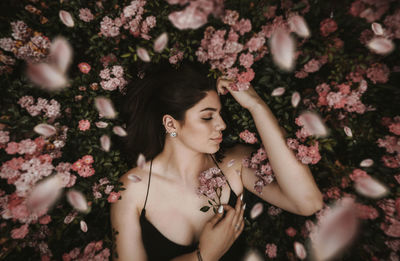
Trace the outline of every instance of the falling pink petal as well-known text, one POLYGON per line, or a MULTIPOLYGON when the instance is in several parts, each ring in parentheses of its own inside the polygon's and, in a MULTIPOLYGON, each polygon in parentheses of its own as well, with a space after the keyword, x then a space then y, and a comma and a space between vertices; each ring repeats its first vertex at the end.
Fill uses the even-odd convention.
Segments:
POLYGON ((294 108, 296 108, 298 105, 301 99, 301 97, 299 93, 299 91, 298 93, 297 91, 293 93, 291 99, 291 103, 294 108))
POLYGON ((128 177, 128 179, 135 183, 140 182, 141 180, 141 178, 134 174, 129 174, 128 177))
POLYGON ((49 137, 55 134, 56 132, 56 128, 54 126, 47 124, 41 123, 43 124, 39 124, 34 127, 34 131, 40 135, 42 135, 46 137, 49 137))
POLYGON ((73 207, 77 210, 81 212, 87 212, 89 208, 85 197, 81 192, 75 190, 71 190, 69 191, 68 191, 66 196, 68 201, 71 205, 73 207))
POLYGON ((197 29, 206 23, 207 23, 207 16, 204 12, 200 12, 196 6, 194 5, 188 5, 184 10, 180 11, 176 11, 170 14, 169 15, 168 17, 172 24, 177 28, 181 30, 188 29, 197 29))
POLYGON ((155 40, 153 48, 155 52, 161 53, 167 45, 168 41, 168 34, 164 32, 155 40))
POLYGON ((381 25, 381 24, 375 22, 371 24, 371 27, 375 35, 379 35, 377 36, 383 35, 383 29, 381 25))
POLYGON ((138 155, 137 161, 137 165, 138 167, 143 169, 144 166, 146 162, 145 156, 141 153, 138 155))
POLYGON ((294 241, 294 247, 296 255, 299 259, 305 259, 307 255, 305 248, 302 244, 296 241, 295 243, 294 241))
POLYGON ((353 137, 352 130, 348 127, 346 126, 343 128, 346 135, 346 136, 351 137, 353 137))
POLYGON ((349 198, 344 198, 328 211, 324 217, 320 219, 320 224, 315 229, 315 233, 312 238, 312 249, 317 260, 327 260, 337 255, 342 250, 352 242, 356 234, 358 226, 358 222, 356 210, 353 199, 349 198))
POLYGON ((100 141, 102 149, 107 152, 110 150, 111 142, 110 138, 109 137, 109 136, 104 134, 104 135, 101 136, 100 141))
POLYGON ((373 165, 374 161, 371 159, 363 159, 365 160, 361 161, 360 166, 363 167, 369 167, 373 165))
POLYGON ((123 137, 123 136, 127 136, 127 134, 125 130, 121 127, 120 126, 116 126, 114 127, 113 128, 113 132, 117 135, 123 137))
POLYGON ((72 58, 72 53, 73 53, 72 49, 70 45, 66 39, 62 37, 58 37, 53 40, 53 41, 50 48, 50 54, 52 65, 53 65, 61 71, 59 72, 65 73, 67 70, 71 62, 72 58))
POLYGON ((59 17, 62 22, 67 26, 69 27, 73 27, 74 25, 74 21, 70 13, 64 10, 60 10, 59 13, 59 17))
POLYGON ((275 88, 271 93, 271 96, 280 96, 284 94, 285 92, 285 88, 283 87, 277 87, 279 88, 275 88))
POLYGON ((256 250, 254 249, 252 249, 247 252, 242 260, 243 261, 263 261, 264 259, 260 253, 256 250))
POLYGON ((28 64, 27 73, 28 76, 32 82, 50 91, 57 90, 61 89, 67 85, 67 80, 64 75, 57 69, 55 67, 45 63, 38 64, 28 64))
POLYGON ((151 59, 146 49, 139 47, 137 49, 137 54, 140 59, 145 62, 150 62, 151 60, 151 59))
POLYGON ((80 227, 82 231, 86 233, 88 230, 88 229, 87 225, 85 221, 81 220, 80 223, 80 227))
POLYGON ((260 215, 263 211, 263 204, 261 203, 256 203, 252 208, 250 212, 250 216, 253 220, 254 219, 260 215))
POLYGON ((290 70, 293 68, 295 57, 295 44, 293 39, 286 30, 279 28, 271 35, 270 41, 270 47, 274 62, 279 67, 284 70, 290 70))
POLYGON ((231 159, 227 164, 227 167, 230 167, 234 165, 235 159, 231 159))
POLYGON ((379 54, 383 55, 388 54, 394 50, 394 43, 389 39, 381 37, 374 37, 374 38, 370 40, 367 44, 367 47, 372 51, 378 54, 379 54))
POLYGON ((106 128, 108 125, 108 123, 101 121, 99 121, 95 123, 96 127, 101 128, 106 128))
POLYGON ((374 199, 383 197, 384 196, 388 193, 388 189, 382 184, 376 180, 369 176, 365 177, 361 177, 356 179, 354 186, 357 192, 367 197, 374 198, 374 199))
POLYGON ((116 117, 116 113, 113 106, 112 101, 111 103, 110 99, 103 97, 96 97, 95 100, 95 105, 99 113, 103 116, 108 119, 113 119, 116 117))
POLYGON ((310 32, 308 28, 307 24, 305 20, 302 16, 296 15, 289 17, 288 21, 290 28, 290 30, 294 32, 301 37, 306 38, 310 37, 310 32))
POLYGON ((309 111, 304 112, 298 117, 300 117, 302 122, 304 123, 304 127, 308 133, 317 137, 323 137, 328 135, 328 131, 319 115, 317 113, 309 111))
POLYGON ((61 194, 62 188, 62 181, 59 175, 53 175, 37 183, 36 184, 33 189, 29 195, 27 199, 27 205, 33 212, 37 211, 41 211, 50 208, 54 204, 61 194))

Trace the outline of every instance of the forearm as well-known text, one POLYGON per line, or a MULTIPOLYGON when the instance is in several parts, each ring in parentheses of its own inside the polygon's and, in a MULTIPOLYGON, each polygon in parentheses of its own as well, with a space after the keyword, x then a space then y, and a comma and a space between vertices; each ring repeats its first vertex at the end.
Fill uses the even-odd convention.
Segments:
POLYGON ((315 182, 311 172, 307 165, 305 165, 298 161, 293 152, 286 144, 286 140, 277 120, 268 106, 260 99, 256 104, 249 109, 267 154, 270 163, 275 175, 277 181, 281 190, 298 208, 301 212, 307 212, 316 208, 319 208, 322 202, 322 195, 315 182))
POLYGON ((193 251, 195 252, 190 252, 190 253, 179 256, 172 259, 171 261, 213 261, 215 260, 211 259, 203 253, 200 254, 201 257, 198 256, 197 250, 193 251))

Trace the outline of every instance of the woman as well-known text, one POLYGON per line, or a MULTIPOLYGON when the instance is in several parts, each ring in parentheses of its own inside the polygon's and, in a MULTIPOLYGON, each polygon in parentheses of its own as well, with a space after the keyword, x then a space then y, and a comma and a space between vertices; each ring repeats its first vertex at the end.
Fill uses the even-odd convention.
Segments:
POLYGON ((187 63, 182 65, 178 71, 167 65, 161 65, 159 69, 148 73, 129 89, 121 111, 126 120, 128 136, 125 141, 125 148, 132 161, 136 160, 139 153, 143 153, 147 160, 144 166, 131 169, 120 178, 125 190, 121 194, 121 200, 111 205, 111 223, 116 232, 114 260, 240 260, 244 253, 242 231, 244 226, 243 217, 245 206, 243 199, 243 191, 250 191, 269 203, 293 213, 301 215, 311 215, 322 207, 322 197, 308 167, 300 163, 288 147, 277 121, 268 107, 251 87, 245 91, 236 92, 231 89, 227 80, 220 80, 217 85, 207 77, 207 70, 198 64, 187 63), (218 155, 223 131, 226 125, 220 114, 221 108, 219 93, 228 93, 242 106, 251 112, 277 180, 264 188, 261 194, 255 191, 254 184, 257 178, 252 170, 241 166, 242 159, 251 155, 252 148, 245 145, 237 145, 225 151, 225 156, 219 164, 215 159, 218 155), (208 204, 207 197, 198 195, 199 173, 213 167, 219 167, 227 180, 227 185, 222 188, 221 205, 215 215, 212 211, 203 212, 198 209, 208 204))

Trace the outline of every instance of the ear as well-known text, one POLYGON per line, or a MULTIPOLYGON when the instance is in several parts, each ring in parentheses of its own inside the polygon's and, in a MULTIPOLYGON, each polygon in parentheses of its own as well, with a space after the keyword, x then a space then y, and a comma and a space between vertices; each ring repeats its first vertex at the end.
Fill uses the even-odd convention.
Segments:
POLYGON ((165 130, 169 133, 173 132, 177 132, 179 125, 178 121, 175 120, 171 115, 167 114, 165 116, 164 114, 162 121, 163 119, 163 124, 165 128, 165 130))

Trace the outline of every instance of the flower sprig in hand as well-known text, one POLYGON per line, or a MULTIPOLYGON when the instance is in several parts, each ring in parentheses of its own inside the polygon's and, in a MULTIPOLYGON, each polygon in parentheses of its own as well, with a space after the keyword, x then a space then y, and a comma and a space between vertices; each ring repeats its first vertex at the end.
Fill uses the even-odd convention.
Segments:
MULTIPOLYGON (((204 195, 209 198, 208 202, 213 208, 215 214, 217 210, 221 203, 220 199, 222 191, 222 187, 226 184, 226 177, 222 174, 220 168, 213 167, 199 174, 199 182, 200 184, 198 188, 198 192, 200 195, 204 195)), ((210 206, 203 206, 200 210, 206 213, 210 208, 210 206)))

